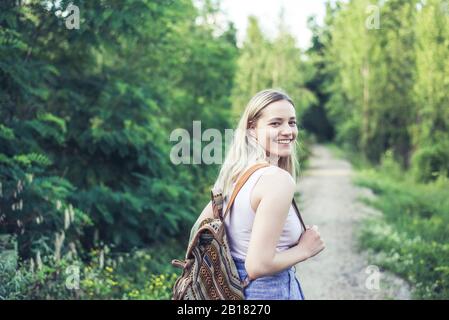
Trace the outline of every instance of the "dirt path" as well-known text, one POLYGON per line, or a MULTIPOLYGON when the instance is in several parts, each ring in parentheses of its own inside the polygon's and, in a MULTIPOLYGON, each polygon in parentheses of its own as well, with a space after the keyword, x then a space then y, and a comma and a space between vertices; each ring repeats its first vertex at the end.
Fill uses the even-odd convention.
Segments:
POLYGON ((299 206, 306 224, 316 224, 326 245, 326 249, 318 255, 297 265, 297 274, 302 286, 306 299, 410 299, 410 291, 408 285, 400 279, 386 272, 379 272, 379 289, 376 288, 376 282, 371 273, 366 273, 374 270, 367 261, 367 255, 356 251, 356 232, 359 222, 368 215, 377 214, 374 210, 361 203, 358 198, 363 195, 369 195, 369 190, 354 186, 351 180, 353 172, 351 166, 347 161, 335 158, 325 146, 313 146, 309 169, 303 175, 299 182, 300 201, 299 206))

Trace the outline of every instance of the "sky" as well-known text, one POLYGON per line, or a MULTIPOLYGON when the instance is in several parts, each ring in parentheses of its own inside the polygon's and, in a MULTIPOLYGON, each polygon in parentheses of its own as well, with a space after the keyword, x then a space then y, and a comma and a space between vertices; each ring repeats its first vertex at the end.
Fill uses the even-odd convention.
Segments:
POLYGON ((237 36, 239 45, 244 39, 249 14, 257 17, 263 31, 270 37, 274 36, 279 19, 279 12, 283 6, 284 12, 285 22, 290 32, 297 40, 297 45, 305 50, 310 45, 311 33, 307 26, 307 18, 312 15, 317 16, 317 21, 321 24, 325 14, 325 4, 326 0, 221 0, 221 7, 228 19, 233 21, 238 31, 237 36))

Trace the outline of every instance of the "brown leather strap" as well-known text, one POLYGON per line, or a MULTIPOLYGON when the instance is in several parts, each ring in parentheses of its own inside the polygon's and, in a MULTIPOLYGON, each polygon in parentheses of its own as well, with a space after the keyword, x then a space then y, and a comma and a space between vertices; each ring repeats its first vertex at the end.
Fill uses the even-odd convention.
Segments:
POLYGON ((228 213, 229 213, 235 199, 238 193, 243 186, 247 181, 252 174, 257 170, 261 168, 269 166, 269 164, 267 163, 259 163, 261 164, 256 164, 252 166, 239 178, 231 196, 223 215, 223 219, 222 220, 224 221, 228 213))

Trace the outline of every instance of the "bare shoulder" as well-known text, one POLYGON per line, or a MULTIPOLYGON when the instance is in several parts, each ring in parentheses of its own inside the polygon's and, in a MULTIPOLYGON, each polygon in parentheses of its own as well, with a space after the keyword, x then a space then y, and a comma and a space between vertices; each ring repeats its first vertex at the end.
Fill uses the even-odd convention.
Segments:
POLYGON ((262 198, 269 195, 276 195, 279 197, 286 198, 291 201, 296 187, 296 184, 293 178, 289 172, 281 168, 272 166, 260 178, 255 186, 253 192, 254 200, 253 204, 257 204, 260 200, 262 198))
POLYGON ((259 180, 260 185, 271 185, 271 187, 275 186, 280 187, 291 188, 295 188, 295 182, 293 178, 289 172, 283 169, 278 167, 273 166, 268 169, 266 173, 263 174, 259 180))

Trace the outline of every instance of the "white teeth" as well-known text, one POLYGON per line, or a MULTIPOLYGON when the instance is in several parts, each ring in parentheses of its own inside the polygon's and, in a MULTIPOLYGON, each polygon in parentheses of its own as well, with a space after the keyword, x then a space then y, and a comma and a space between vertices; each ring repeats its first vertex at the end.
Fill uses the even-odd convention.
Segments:
POLYGON ((287 144, 291 142, 291 140, 278 140, 278 143, 285 144, 287 144))

